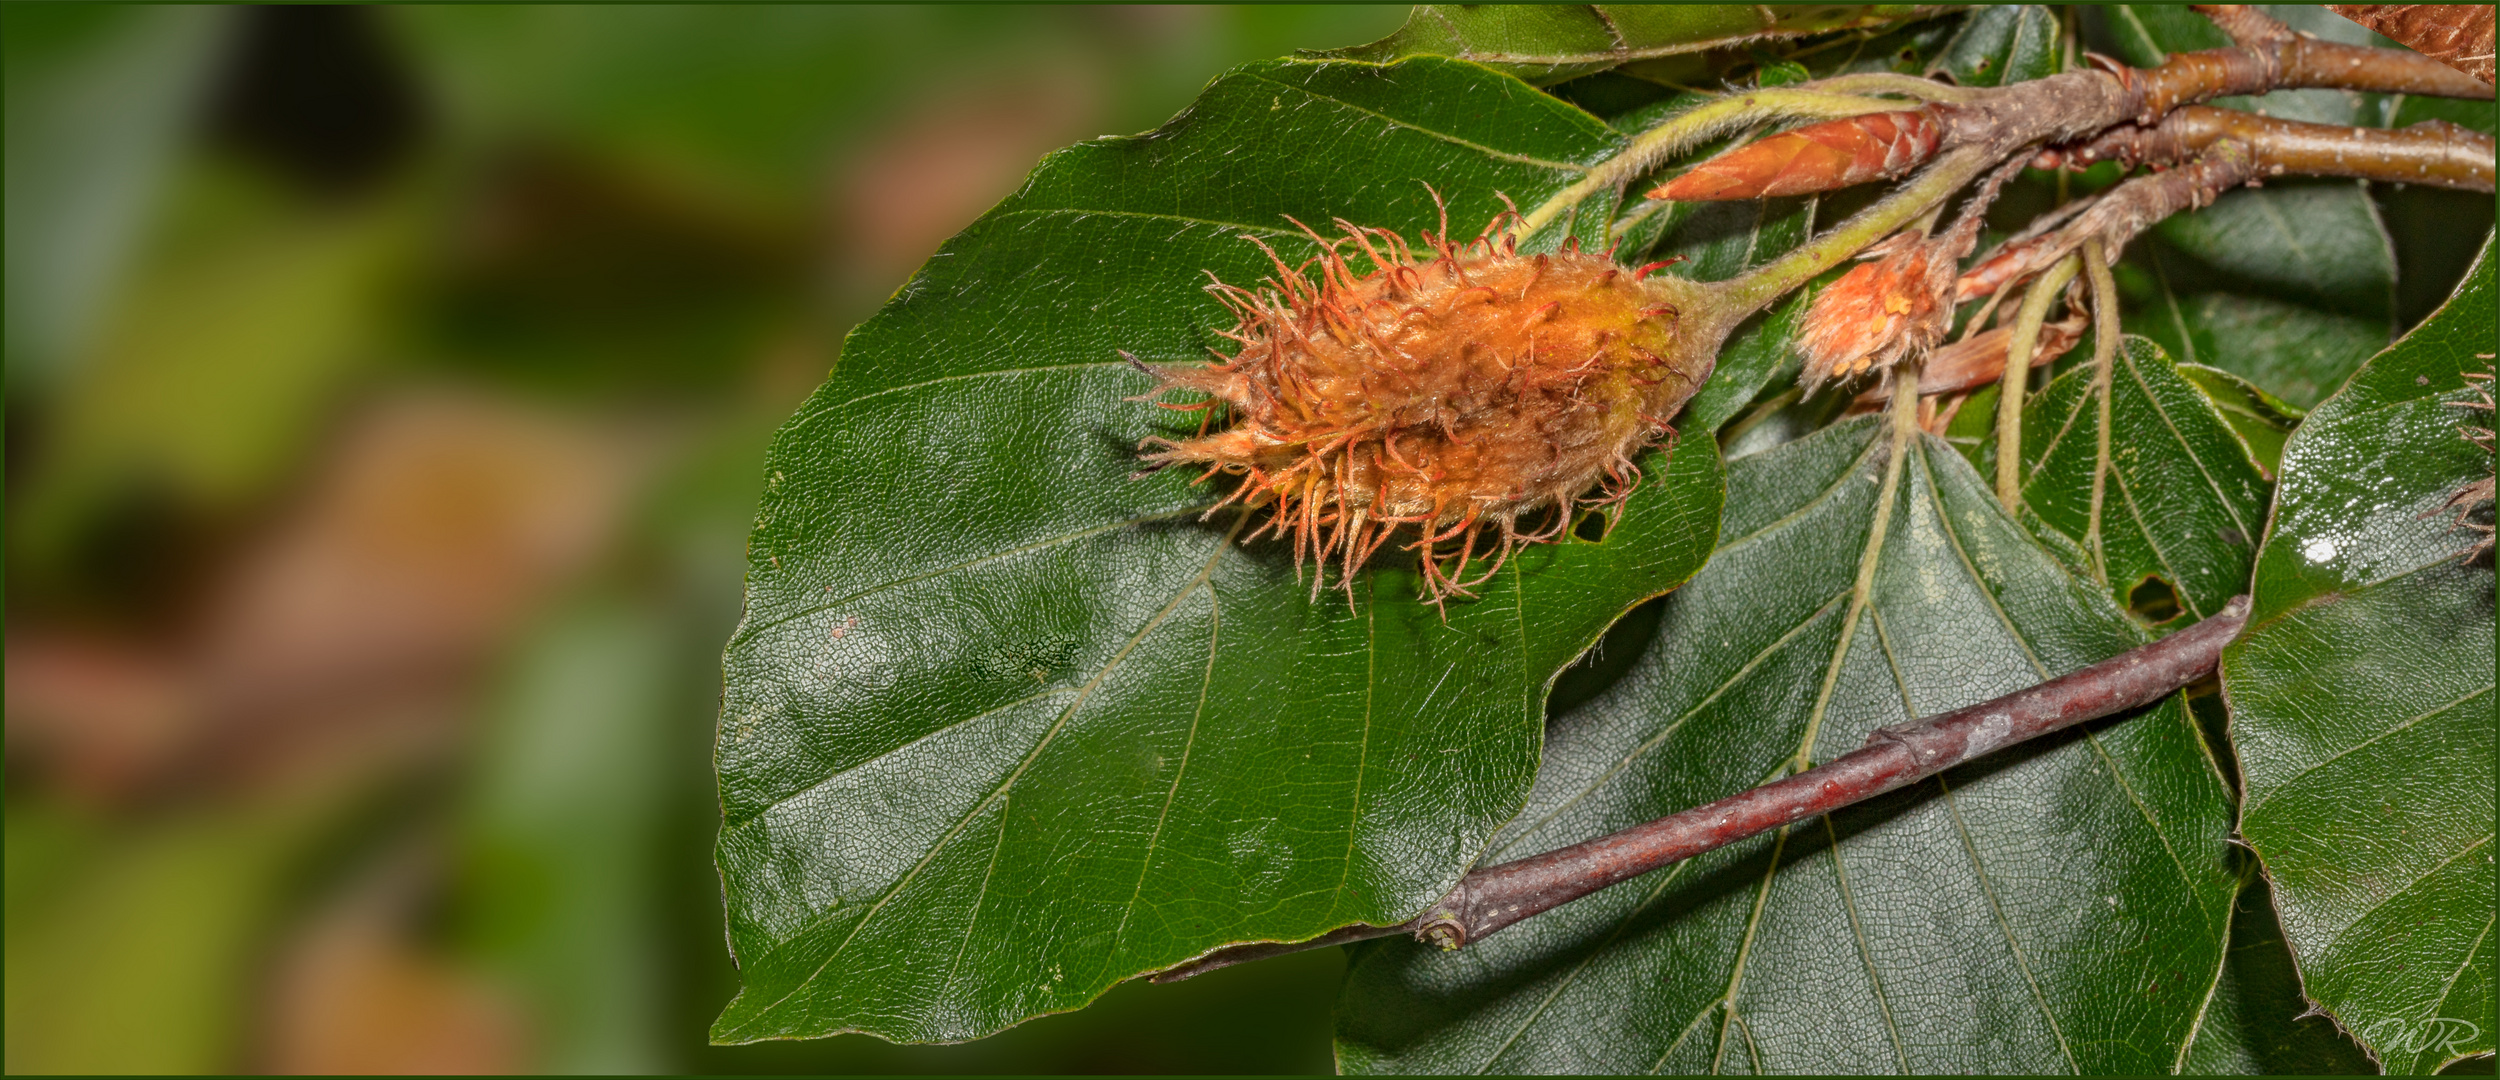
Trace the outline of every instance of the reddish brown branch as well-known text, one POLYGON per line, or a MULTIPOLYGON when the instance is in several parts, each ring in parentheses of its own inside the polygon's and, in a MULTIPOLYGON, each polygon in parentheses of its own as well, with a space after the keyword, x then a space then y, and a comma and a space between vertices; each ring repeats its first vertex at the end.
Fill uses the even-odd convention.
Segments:
POLYGON ((2492 97, 2492 87, 2415 52, 2342 45, 2300 35, 2251 8, 2225 5, 2199 7, 2237 42, 2233 47, 2172 54, 2159 66, 2138 70, 2095 57, 2102 70, 2072 72, 2005 87, 1960 105, 1944 106, 1946 133, 1940 148, 1979 144, 2007 149, 2041 142, 2056 143, 2084 137, 2128 121, 2149 127, 2175 110, 2222 96, 2263 94, 2272 90, 2313 87, 2482 99, 2492 97))
POLYGON ((2486 192, 2494 191, 2494 140, 2490 136, 2441 121, 2429 121, 2394 131, 2296 122, 2201 106, 2180 109, 2152 127, 2130 125, 2111 129, 2080 145, 2042 153, 2036 165, 2080 167, 2104 160, 2161 165, 2187 160, 2185 167, 2129 180, 2108 191, 2058 229, 2010 242, 1961 277, 1957 286, 1958 301, 1984 296, 2041 271, 2094 238, 2102 239, 2110 258, 2145 229, 2172 214, 2201 207, 2232 187, 2286 174, 2337 176, 2486 192))
POLYGON ((2369 92, 2417 94, 2448 97, 2491 98, 2492 86, 2421 52, 2348 45, 2293 32, 2252 5, 2196 5, 2194 9, 2206 15, 2242 48, 2255 53, 2274 68, 2273 86, 2278 87, 2330 87, 2369 92))
POLYGON ((2254 155, 2243 141, 2225 140, 2214 144, 2183 167, 2131 179, 2109 190, 2063 226, 2031 239, 2010 243, 1961 276, 1956 285, 1956 302, 1989 295, 2006 285, 2037 274, 2094 238, 2100 239, 2112 259, 2125 244, 2153 224, 2176 213, 2209 205, 2218 194, 2257 178, 2254 155))
POLYGON ((2272 90, 2317 87, 2475 98, 2491 98, 2491 87, 2440 62, 2410 51, 2347 46, 2298 34, 2250 7, 2200 6, 2236 42, 2232 47, 2172 54, 2154 68, 2133 68, 2095 57, 2099 70, 2076 71, 1989 90, 1964 91, 1949 103, 1829 120, 1757 140, 1703 162, 1649 194, 1649 198, 1679 201, 1735 200, 1820 191, 1902 176, 1946 150, 1977 146, 1997 155, 2096 135, 2129 122, 2148 129, 2179 109, 2220 96, 2264 94, 2272 90))
POLYGON ((1710 804, 1556 851, 1473 871, 1447 896, 1415 919, 1394 927, 1352 926, 1303 943, 1259 943, 1225 948, 1154 975, 1156 982, 1169 982, 1264 957, 1406 932, 1452 949, 1624 880, 1798 821, 1834 812, 2026 740, 2152 703, 2209 675, 2247 617, 2249 598, 2237 596, 2215 615, 2161 640, 2014 694, 1909 724, 1879 729, 1858 749, 1815 768, 1710 804))
POLYGON ((2165 166, 2189 159, 2225 137, 2245 141, 2255 154, 2258 173, 2265 176, 2292 174, 2346 177, 2487 192, 2494 190, 2494 137, 2446 121, 2431 120, 2394 130, 2297 122, 2222 108, 2191 106, 2176 111, 2152 128, 2124 124, 2082 144, 2044 154, 2038 165, 2081 168, 2105 160, 2165 166))

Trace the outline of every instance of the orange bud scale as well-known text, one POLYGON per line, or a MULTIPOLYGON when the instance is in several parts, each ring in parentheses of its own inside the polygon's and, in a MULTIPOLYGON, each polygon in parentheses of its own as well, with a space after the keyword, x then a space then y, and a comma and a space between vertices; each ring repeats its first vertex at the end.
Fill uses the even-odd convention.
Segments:
POLYGON ((1649 193, 1649 198, 1676 201, 1726 201, 1812 193, 1903 175, 1935 154, 1943 134, 1934 106, 1919 109, 1869 114, 1816 123, 1761 139, 1711 158, 1649 193))

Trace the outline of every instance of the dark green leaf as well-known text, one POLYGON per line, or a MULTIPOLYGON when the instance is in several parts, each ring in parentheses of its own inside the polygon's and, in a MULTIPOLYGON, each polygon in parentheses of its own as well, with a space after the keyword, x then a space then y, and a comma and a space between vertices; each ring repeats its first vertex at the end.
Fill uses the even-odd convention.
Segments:
POLYGON ((2240 377, 2216 368, 2191 364, 2179 364, 2174 366, 2179 375, 2198 388, 2221 414, 2251 458, 2270 482, 2279 468, 2284 442, 2306 413, 2240 377))
POLYGON ((1791 299, 1743 324, 1722 349, 1710 378, 1688 403, 1678 425, 1698 433, 1712 432, 1736 416, 1773 381, 1793 378, 1801 366, 1793 345, 1797 327, 1811 301, 1811 290, 1802 290, 1791 299))
MULTIPOLYGON (((1140 438, 1175 431, 1170 415, 1125 398, 1150 388, 1115 352, 1166 362, 1202 357, 1231 319, 1201 288, 1207 273, 1247 285, 1272 272, 1251 236, 1298 260, 1314 250, 1284 219, 1347 219, 1409 232, 1437 225, 1427 180, 1447 196, 1454 231, 1490 220, 1503 192, 1526 204, 1556 193, 1620 141, 1594 119, 1507 76, 1427 57, 1400 63, 1272 62, 1236 69, 1160 132, 1081 145, 1050 157, 1014 196, 959 236, 848 342, 840 368, 778 436, 750 550, 747 617, 729 648, 718 756, 725 820, 718 851, 744 988, 714 1028, 724 1042, 865 1030, 898 1040, 972 1039, 1036 1014, 1080 1007, 1117 982, 1231 942, 1302 939, 1351 922, 1399 922, 1447 890, 1524 798, 1535 769, 1547 683, 1625 610, 1690 575, 1715 537, 1720 467, 1707 437, 1646 457, 1646 482, 1604 543, 1573 540, 1524 552, 1475 602, 1423 606, 1409 559, 1363 574, 1354 595, 1311 595, 1283 543, 1238 544, 1235 512, 1198 520, 1217 492, 1169 472, 1132 480, 1140 438)), ((1594 241, 1613 212, 1611 198, 1572 222, 1594 241)))
POLYGON ((2339 313, 2269 295, 2201 288, 2213 282, 2211 275, 2199 276, 2177 253, 2148 238, 2137 243, 2120 268, 2126 332, 2150 338, 2182 362, 2223 369, 2302 407, 2314 406, 2368 356, 2385 345, 2389 326, 2383 318, 2339 313), (2177 288, 2173 275, 2200 282, 2197 288, 2177 288))
POLYGON ((2272 906, 2270 892, 2262 876, 2250 875, 2233 909, 2228 958, 2179 1072, 2194 1075, 2368 1075, 2377 1072, 2375 1063, 2328 1018, 2311 1014, 2272 906))
POLYGON ((1883 24, 1920 15, 1915 5, 1783 5, 1692 4, 1686 5, 1418 5, 1404 27, 1380 41, 1328 55, 1375 61, 1430 54, 1475 61, 1544 85, 1639 61, 1686 55, 1748 43, 1767 37, 1790 37, 1883 24))
MULTIPOLYGON (((2104 579, 2115 602, 2133 609, 2146 623, 2180 627, 2207 617, 2245 589, 2263 523, 2269 484, 2219 409, 2178 371, 2157 344, 2129 335, 2113 360, 2110 472, 2104 484, 2098 556, 2084 548, 2092 523, 2091 497, 2098 453, 2098 411, 2089 364, 2076 367, 2031 397, 2023 422, 2025 523, 2056 533, 2049 546, 2079 556, 2078 574, 2104 579)), ((1977 464, 1983 475, 1995 475, 1994 441, 1985 441, 1977 464)))
POLYGON ((2487 558, 2468 564, 2458 556, 2475 537, 2442 508, 2461 486, 2492 474, 2491 454, 2461 437, 2460 425, 2488 426, 2490 413, 2459 407, 2479 397, 2462 375, 2490 371, 2495 347, 2493 267, 2488 239, 2481 258, 2449 305, 2368 365, 2301 424, 2286 446, 2271 530, 2259 554, 2250 626, 2224 656, 2223 676, 2246 793, 2239 831, 2263 859, 2307 993, 2394 1072, 2428 1072, 2457 1056, 2493 1050, 2493 575, 2487 558))
MULTIPOLYGON (((2167 1072, 2175 1066, 2220 969, 2234 878, 2225 858, 2229 795, 2185 709, 2174 700, 2139 716, 2051 739, 1850 810, 1682 863, 1544 914, 1453 954, 1386 940, 1359 954, 1340 1005, 1339 1061, 1349 1072, 2167 1072)), ((1985 699, 2133 647, 2143 635, 2096 590, 2068 576, 2006 517, 1966 462, 1935 439, 1911 443, 1864 615, 1842 636, 1890 445, 1879 419, 1841 424, 1731 464, 1721 547, 1707 568, 1667 600, 1650 650, 1609 691, 1549 723, 1547 756, 1528 809, 1499 835, 1487 860, 1527 856, 1725 796, 1855 747, 1872 728, 1985 699)))
POLYGON ((1963 86, 1996 86, 2040 78, 2062 70, 2066 36, 2057 10, 2043 5, 1990 5, 1974 9, 1931 67, 1931 74, 1940 74, 1963 86))

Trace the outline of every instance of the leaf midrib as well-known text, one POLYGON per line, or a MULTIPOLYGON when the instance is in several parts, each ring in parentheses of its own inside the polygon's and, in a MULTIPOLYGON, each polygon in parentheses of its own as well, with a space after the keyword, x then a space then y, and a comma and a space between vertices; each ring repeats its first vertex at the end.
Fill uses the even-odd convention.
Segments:
MULTIPOLYGON (((1250 515, 1242 512, 1199 572, 1113 655, 1090 679, 1013 771, 987 796, 980 800, 865 912, 818 966, 781 996, 754 1013, 757 1022, 769 1016, 803 990, 810 987, 876 917, 878 913, 950 845, 959 834, 994 803, 1002 800, 1114 669, 1118 668, 1143 640, 1166 622, 1186 598, 1205 586, 1250 515)), ((837 905, 818 913, 793 930, 783 941, 796 940, 843 910, 837 905)), ((974 920, 986 895, 985 890, 971 901, 974 920)))
MULTIPOLYGON (((1246 77, 1357 113, 1377 119, 1387 124, 1472 150, 1494 159, 1572 173, 1587 174, 1592 166, 1577 163, 1553 161, 1496 149, 1452 134, 1423 127, 1362 106, 1256 72, 1247 72, 1246 77)), ((1621 146, 1621 135, 1599 125, 1606 142, 1603 153, 1611 153, 1621 146)), ((1591 124, 1597 123, 1594 117, 1589 117, 1591 124)))

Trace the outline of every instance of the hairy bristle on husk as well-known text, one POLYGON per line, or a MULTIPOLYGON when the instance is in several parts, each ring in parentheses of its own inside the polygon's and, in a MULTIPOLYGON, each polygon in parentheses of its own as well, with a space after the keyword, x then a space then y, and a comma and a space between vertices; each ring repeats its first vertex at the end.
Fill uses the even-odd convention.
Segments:
POLYGON ((1669 430, 1667 420, 1707 374, 1711 356, 1685 357, 1677 350, 1679 280, 1628 268, 1571 244, 1556 252, 1523 254, 1494 227, 1464 245, 1427 231, 1420 250, 1392 231, 1337 221, 1344 234, 1326 239, 1303 227, 1321 254, 1295 268, 1266 246, 1276 275, 1258 292, 1215 281, 1207 288, 1238 320, 1224 334, 1238 349, 1205 365, 1137 365, 1162 381, 1144 400, 1178 390, 1204 394, 1201 400, 1163 405, 1207 414, 1198 438, 1147 440, 1145 459, 1155 466, 1207 466, 1202 480, 1225 472, 1241 480, 1213 510, 1238 503, 1270 514, 1254 534, 1289 537, 1297 561, 1317 563, 1314 598, 1334 568, 1351 602, 1353 574, 1396 535, 1420 555, 1424 598, 1439 604, 1488 580, 1520 545, 1559 538, 1583 510, 1617 510, 1640 481, 1634 455, 1669 430), (1233 422, 1212 434, 1219 411, 1233 422))

